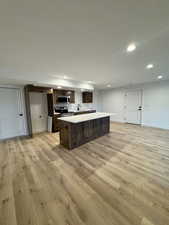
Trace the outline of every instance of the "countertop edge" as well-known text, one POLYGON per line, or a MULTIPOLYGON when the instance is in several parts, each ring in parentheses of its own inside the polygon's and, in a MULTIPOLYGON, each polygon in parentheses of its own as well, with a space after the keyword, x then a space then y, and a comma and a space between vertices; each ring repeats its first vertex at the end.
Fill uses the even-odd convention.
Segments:
POLYGON ((71 116, 71 118, 64 117, 62 118, 58 118, 58 120, 69 123, 75 124, 85 122, 87 121, 99 119, 112 116, 113 115, 115 114, 111 113, 101 113, 104 115, 98 115, 97 117, 97 114, 95 118, 93 115, 93 112, 92 114, 88 113, 90 114, 79 115, 71 116), (76 118, 81 117, 86 117, 88 116, 90 117, 91 115, 91 118, 83 118, 79 121, 71 121, 72 119, 76 117, 76 118))

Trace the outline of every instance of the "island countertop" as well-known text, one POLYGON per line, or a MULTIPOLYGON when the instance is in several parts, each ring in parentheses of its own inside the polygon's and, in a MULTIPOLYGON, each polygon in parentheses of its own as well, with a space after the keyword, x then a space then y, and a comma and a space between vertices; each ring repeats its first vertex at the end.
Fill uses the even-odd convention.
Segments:
POLYGON ((114 114, 109 113, 95 112, 97 113, 92 113, 79 115, 64 117, 58 118, 58 120, 59 120, 72 123, 78 123, 87 121, 101 118, 108 117, 114 115, 114 114))

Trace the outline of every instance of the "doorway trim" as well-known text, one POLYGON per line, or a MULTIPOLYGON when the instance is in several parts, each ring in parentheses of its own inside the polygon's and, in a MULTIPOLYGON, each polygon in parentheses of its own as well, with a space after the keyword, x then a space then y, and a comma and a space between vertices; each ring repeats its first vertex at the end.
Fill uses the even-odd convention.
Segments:
POLYGON ((124 122, 130 124, 142 126, 142 121, 143 107, 143 89, 141 88, 137 88, 135 89, 131 89, 125 90, 124 99, 124 122), (126 104, 127 104, 126 101, 127 93, 128 93, 131 92, 140 92, 140 104, 141 108, 140 113, 140 120, 139 124, 131 123, 127 122, 126 113, 126 107, 127 109, 126 104))
MULTIPOLYGON (((53 89, 49 87, 46 87, 36 86, 28 84, 29 85, 24 86, 25 103, 26 112, 27 124, 28 135, 29 137, 33 137, 32 124, 31 112, 30 105, 30 92, 36 92, 47 93, 47 95, 52 95, 52 100, 53 98, 53 89)), ((49 113, 49 108, 48 110, 48 115, 49 113)))
MULTIPOLYGON (((19 94, 18 99, 19 106, 20 110, 23 114, 23 134, 19 135, 22 136, 27 136, 27 128, 26 113, 25 106, 24 95, 24 91, 23 87, 15 85, 0 85, 0 88, 7 89, 17 89, 19 94)), ((12 138, 14 138, 13 136, 12 138)), ((8 137, 7 139, 9 139, 8 137)))

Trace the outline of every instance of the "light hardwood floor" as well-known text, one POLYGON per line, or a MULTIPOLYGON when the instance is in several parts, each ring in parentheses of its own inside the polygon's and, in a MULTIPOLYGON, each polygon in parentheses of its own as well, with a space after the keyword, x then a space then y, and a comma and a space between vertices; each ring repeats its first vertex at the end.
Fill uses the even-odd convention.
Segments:
POLYGON ((169 131, 150 128, 142 128, 138 126, 111 123, 111 133, 71 151, 66 150, 59 145, 59 139, 58 134, 43 133, 36 136, 32 139, 18 139, 0 142, 0 225, 169 225, 169 131))

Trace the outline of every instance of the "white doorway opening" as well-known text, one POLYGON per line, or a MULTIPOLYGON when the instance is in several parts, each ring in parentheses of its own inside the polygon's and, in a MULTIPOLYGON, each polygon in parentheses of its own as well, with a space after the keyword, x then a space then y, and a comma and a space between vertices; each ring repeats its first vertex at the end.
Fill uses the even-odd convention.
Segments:
POLYGON ((32 126, 32 132, 33 134, 47 131, 48 117, 47 100, 47 94, 45 93, 30 92, 30 108, 31 112, 32 126))

